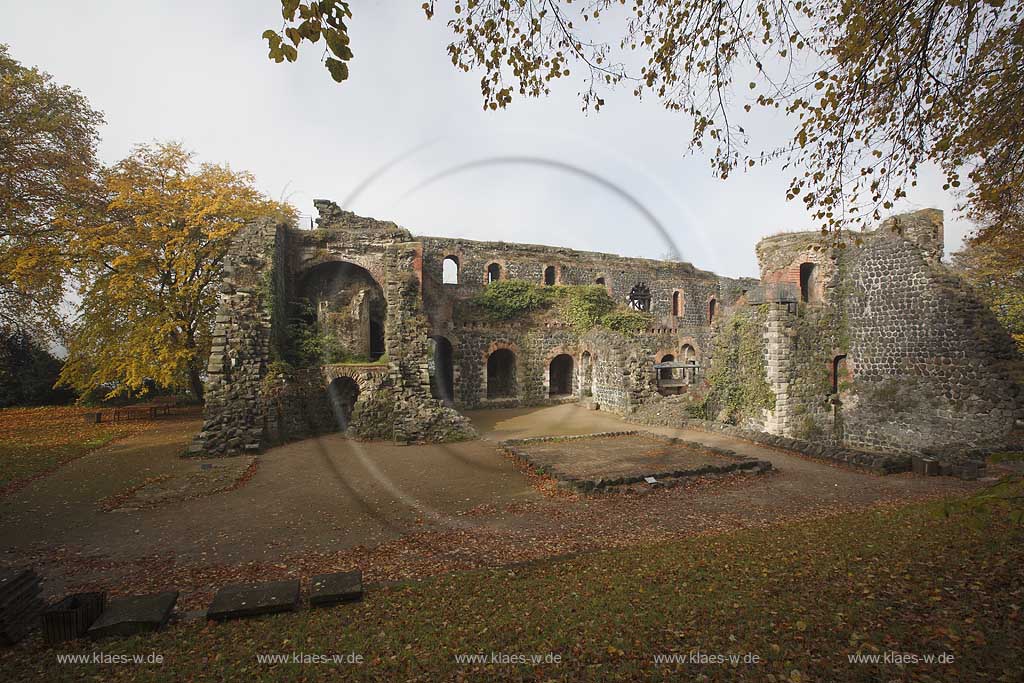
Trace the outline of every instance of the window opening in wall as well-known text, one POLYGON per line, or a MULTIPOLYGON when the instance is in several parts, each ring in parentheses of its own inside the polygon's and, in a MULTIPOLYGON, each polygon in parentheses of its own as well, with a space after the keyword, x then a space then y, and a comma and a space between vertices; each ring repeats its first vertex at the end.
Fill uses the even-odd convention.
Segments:
POLYGON ((635 285, 630 292, 628 299, 629 306, 634 310, 645 312, 650 311, 651 305, 651 291, 645 283, 641 282, 635 285))
POLYGON ((548 286, 553 286, 556 282, 556 270, 555 266, 547 266, 544 271, 544 284, 548 286))
POLYGON ((595 281, 595 284, 603 286, 605 285, 605 278, 603 277, 597 277, 595 281))
POLYGON ((834 357, 832 365, 832 393, 834 394, 839 393, 840 378, 846 373, 846 360, 847 356, 844 354, 834 357))
POLYGON ((682 314, 682 310, 681 303, 682 299, 680 291, 674 291, 672 298, 672 315, 675 317, 680 317, 682 314))
POLYGON ((487 266, 486 277, 487 283, 498 281, 501 277, 501 266, 497 263, 492 263, 487 266))
POLYGON ((715 298, 710 298, 708 305, 708 322, 709 324, 713 322, 716 314, 717 302, 715 298))
POLYGON ((453 256, 449 256, 444 259, 442 269, 442 284, 459 284, 459 263, 457 257, 453 256))
POLYGON ((801 264, 799 273, 800 279, 800 297, 802 302, 814 302, 816 299, 815 288, 816 290, 816 265, 812 263, 806 262, 801 264))

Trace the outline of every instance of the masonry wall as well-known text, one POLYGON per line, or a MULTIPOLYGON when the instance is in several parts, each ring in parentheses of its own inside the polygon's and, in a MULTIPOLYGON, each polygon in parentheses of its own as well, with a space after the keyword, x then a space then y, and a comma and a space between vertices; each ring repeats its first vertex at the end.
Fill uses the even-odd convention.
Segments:
POLYGON ((605 409, 625 412, 637 400, 623 382, 624 365, 612 367, 612 356, 624 363, 619 346, 647 349, 631 361, 645 366, 643 384, 649 385, 650 366, 668 353, 678 358, 684 345, 692 345, 700 362, 711 347, 712 330, 707 304, 714 299, 719 317, 758 280, 723 278, 685 263, 633 258, 547 246, 424 237, 422 266, 424 306, 430 322, 430 333, 452 343, 455 368, 455 407, 465 408, 502 405, 535 405, 548 402, 548 369, 552 356, 568 352, 574 360, 574 386, 579 388, 582 354, 587 348, 569 327, 557 319, 520 320, 503 325, 460 317, 460 303, 478 295, 486 285, 488 266, 498 264, 501 279, 515 279, 543 285, 546 267, 555 267, 555 284, 594 285, 600 277, 614 300, 625 305, 634 286, 642 282, 650 289, 653 324, 642 342, 616 342, 596 368, 605 400, 595 400, 605 409), (486 358, 497 348, 508 348, 516 352, 519 389, 515 398, 487 399, 486 358), (443 283, 443 261, 450 256, 459 263, 458 284, 443 283), (679 292, 678 305, 673 316, 673 294, 679 292))
POLYGON ((799 293, 799 263, 814 262, 818 268, 818 292, 806 301, 764 303, 772 308, 765 333, 769 344, 769 379, 776 396, 776 410, 766 416, 765 428, 772 433, 819 442, 885 452, 926 451, 941 452, 1003 443, 1020 414, 1017 392, 1021 366, 1013 342, 987 309, 941 262, 942 212, 929 210, 890 219, 874 232, 845 236, 846 248, 837 249, 814 233, 783 235, 763 241, 758 247, 765 283, 790 282, 799 293), (843 358, 836 377, 836 358, 843 358))
POLYGON ((385 342, 386 362, 380 368, 381 382, 363 383, 349 429, 353 434, 406 441, 456 440, 476 435, 466 419, 430 396, 427 362, 427 337, 429 325, 422 306, 421 269, 422 245, 395 224, 355 216, 328 202, 318 202, 321 214, 317 231, 298 231, 290 226, 264 222, 249 225, 237 235, 226 259, 207 382, 203 429, 190 447, 189 453, 227 454, 259 450, 274 442, 312 435, 336 423, 322 408, 331 375, 323 368, 292 368, 269 376, 272 364, 282 361, 282 352, 289 342, 287 328, 292 302, 280 300, 295 295, 295 283, 318 266, 338 262, 350 263, 365 269, 382 290, 386 301, 385 342))
MULTIPOLYGON (((208 360, 203 427, 188 449, 189 453, 231 454, 246 451, 258 451, 265 443, 265 406, 261 395, 262 383, 271 354, 273 321, 280 311, 275 312, 270 293, 275 288, 274 271, 275 254, 285 254, 288 230, 286 225, 265 220, 248 225, 238 233, 224 262, 211 354, 208 360)), ((286 275, 279 271, 278 287, 282 287, 286 275)))

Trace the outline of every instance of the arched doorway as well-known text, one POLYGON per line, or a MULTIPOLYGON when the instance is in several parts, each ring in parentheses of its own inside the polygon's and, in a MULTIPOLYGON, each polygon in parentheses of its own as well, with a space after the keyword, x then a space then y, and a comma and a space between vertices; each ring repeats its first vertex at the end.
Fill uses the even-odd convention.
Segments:
POLYGON ((328 386, 328 395, 339 431, 345 432, 349 425, 354 407, 360 392, 358 384, 352 379, 348 377, 340 377, 333 380, 328 386))
POLYGON ((340 362, 377 361, 385 352, 385 326, 387 305, 382 288, 366 269, 353 263, 340 261, 324 263, 313 267, 302 276, 297 289, 298 301, 293 304, 292 321, 323 341, 296 349, 296 353, 312 356, 299 359, 310 364, 327 364, 340 362))
MULTIPOLYGON (((659 379, 666 380, 671 380, 673 377, 673 369, 669 368, 663 368, 659 370, 659 379)), ((659 362, 661 363, 672 362, 676 359, 673 354, 665 354, 659 362)))
POLYGON ((563 396, 572 394, 573 360, 571 356, 567 354, 559 354, 552 359, 549 366, 549 396, 563 396))
POLYGON ((490 354, 487 360, 486 374, 487 388, 487 398, 504 398, 515 397, 517 390, 516 367, 516 356, 514 352, 508 349, 499 349, 490 354))
POLYGON ((452 344, 448 339, 442 336, 429 337, 430 355, 429 372, 431 392, 433 397, 444 401, 450 405, 454 400, 454 372, 452 344))

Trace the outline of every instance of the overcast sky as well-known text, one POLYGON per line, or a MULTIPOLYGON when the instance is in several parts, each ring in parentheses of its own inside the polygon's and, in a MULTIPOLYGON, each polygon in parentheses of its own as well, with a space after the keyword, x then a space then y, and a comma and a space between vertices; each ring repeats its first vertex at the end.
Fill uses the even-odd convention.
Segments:
MULTIPOLYGON (((135 143, 180 139, 204 161, 223 162, 254 174, 261 189, 311 215, 314 197, 342 201, 370 179, 347 208, 360 214, 392 220, 418 234, 538 243, 656 258, 672 250, 651 222, 662 224, 684 260, 727 276, 757 276, 754 244, 768 234, 811 227, 802 204, 784 201, 789 176, 779 168, 759 168, 724 181, 713 179, 705 156, 688 154, 689 119, 663 110, 654 99, 636 100, 625 87, 612 94, 599 114, 583 115, 577 94, 583 83, 574 77, 555 84, 552 96, 537 100, 514 99, 509 111, 482 112, 478 73, 456 72, 444 51, 451 38, 442 11, 429 23, 414 0, 353 1, 351 79, 336 86, 318 60, 323 43, 306 49, 296 64, 277 65, 267 60, 263 29, 280 27, 279 0, 31 0, 1 0, 0 42, 9 43, 13 57, 81 90, 106 117, 100 158, 109 163, 124 157, 135 143), (372 175, 398 158, 384 173, 372 175)), ((938 173, 928 172, 900 210, 934 206, 946 210, 947 252, 958 247, 968 225, 953 219, 954 198, 942 192, 938 173)), ((786 140, 789 121, 763 116, 754 129, 767 146, 786 140)))

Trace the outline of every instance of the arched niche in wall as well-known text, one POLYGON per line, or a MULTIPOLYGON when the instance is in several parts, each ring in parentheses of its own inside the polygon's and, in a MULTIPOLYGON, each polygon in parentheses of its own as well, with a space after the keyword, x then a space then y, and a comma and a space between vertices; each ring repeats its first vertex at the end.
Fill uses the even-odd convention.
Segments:
POLYGON ((672 317, 683 317, 685 310, 685 298, 682 290, 677 289, 673 291, 672 298, 672 317))
POLYGON ((543 272, 543 284, 547 286, 552 286, 558 283, 558 268, 554 265, 547 265, 543 272))
MULTIPOLYGON (((659 370, 659 378, 665 380, 669 380, 673 379, 673 368, 663 368, 659 370)), ((661 363, 671 362, 675 361, 675 355, 670 353, 668 354, 664 354, 658 362, 661 363)))
POLYGON ((329 261, 312 267, 300 276, 297 289, 298 300, 292 304, 291 319, 298 321, 309 332, 315 331, 321 338, 319 359, 304 359, 322 364, 353 360, 375 361, 385 353, 387 303, 381 286, 366 268, 347 261, 329 261))

